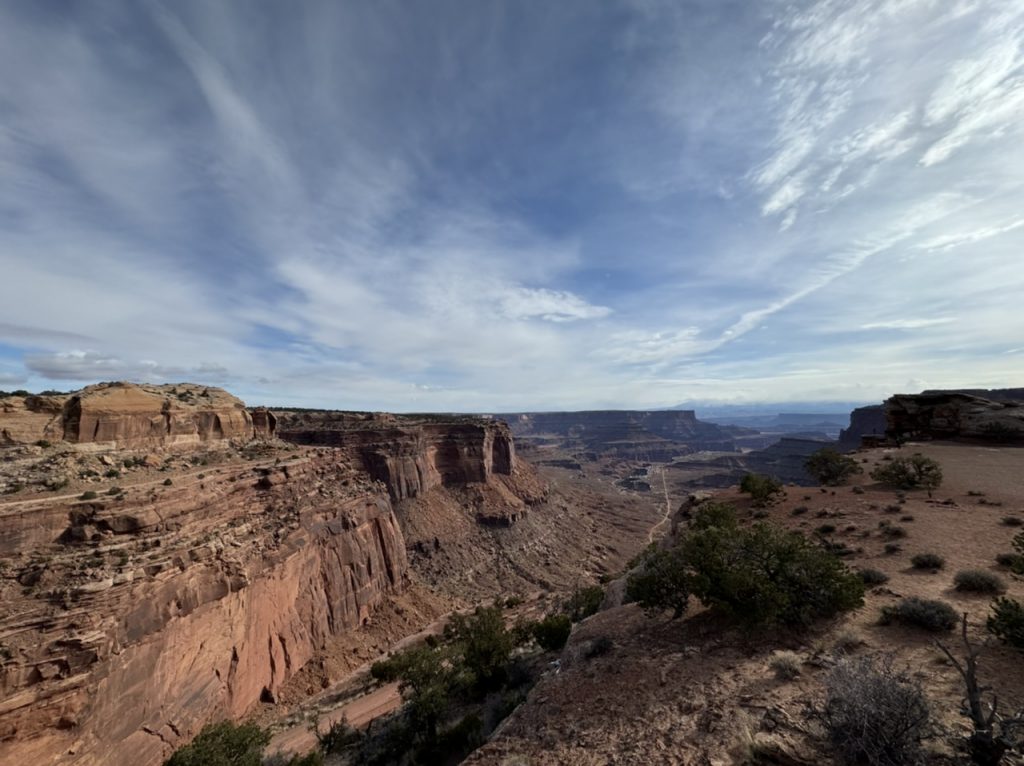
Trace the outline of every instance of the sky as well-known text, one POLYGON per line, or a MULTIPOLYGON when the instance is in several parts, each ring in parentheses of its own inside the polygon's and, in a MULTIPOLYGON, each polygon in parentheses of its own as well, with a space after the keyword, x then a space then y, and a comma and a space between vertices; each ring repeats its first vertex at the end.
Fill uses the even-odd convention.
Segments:
POLYGON ((1020 0, 773 0, 347 1, 61 1, 0 5, 0 388, 71 389, 100 380, 191 381, 226 387, 251 403, 401 411, 493 411, 662 407, 684 402, 869 402, 926 388, 1024 386, 1024 5, 1020 0))

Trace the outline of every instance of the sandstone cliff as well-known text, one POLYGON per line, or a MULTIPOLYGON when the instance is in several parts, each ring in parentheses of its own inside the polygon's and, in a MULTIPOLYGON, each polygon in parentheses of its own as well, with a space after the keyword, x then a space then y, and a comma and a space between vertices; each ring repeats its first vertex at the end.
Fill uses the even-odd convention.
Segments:
POLYGON ((0 539, 3 543, 0 591, 5 609, 0 621, 0 757, 2 763, 57 763, 81 766, 147 766, 158 763, 211 719, 225 714, 237 718, 261 698, 267 700, 332 638, 364 623, 381 601, 404 588, 407 567, 404 541, 388 497, 355 466, 344 464, 337 452, 324 449, 253 464, 236 463, 177 478, 169 486, 156 481, 85 500, 76 496, 0 504, 0 539))
POLYGON ((385 483, 392 499, 397 501, 418 496, 434 487, 484 483, 496 474, 511 475, 516 465, 514 444, 508 427, 503 422, 478 418, 424 419, 412 416, 360 413, 304 412, 279 412, 278 435, 284 440, 304 445, 329 446, 344 449, 374 479, 385 483))
POLYGON ((151 385, 118 382, 97 384, 68 395, 9 397, 0 401, 0 444, 29 444, 40 440, 59 441, 110 448, 144 448, 179 445, 190 445, 227 439, 267 438, 273 436, 275 420, 272 414, 263 409, 248 411, 242 401, 221 389, 190 384, 151 385))
POLYGON ((993 399, 952 391, 930 391, 915 395, 896 395, 885 401, 887 432, 892 436, 902 438, 968 438, 999 442, 1024 442, 1024 401, 1007 398, 997 401, 993 399))

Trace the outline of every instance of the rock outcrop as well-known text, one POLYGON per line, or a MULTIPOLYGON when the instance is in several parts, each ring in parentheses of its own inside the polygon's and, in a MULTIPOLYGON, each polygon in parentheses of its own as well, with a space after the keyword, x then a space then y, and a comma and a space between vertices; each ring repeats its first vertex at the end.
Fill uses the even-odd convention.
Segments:
POLYGON ((837 446, 841 450, 852 450, 860 448, 863 436, 885 436, 887 425, 884 405, 880 404, 856 408, 850 413, 850 426, 840 432, 837 446))
POLYGON ((249 413, 242 401, 221 389, 190 384, 156 385, 117 382, 97 384, 68 395, 9 397, 0 401, 0 444, 28 444, 41 440, 66 442, 98 448, 130 449, 190 445, 229 439, 271 438, 274 434, 275 420, 271 412, 261 408, 249 413))
POLYGON ((997 400, 955 391, 928 391, 917 395, 896 395, 885 401, 887 433, 894 438, 935 439, 966 438, 999 442, 1024 442, 1024 401, 1007 397, 997 400))
POLYGON ((303 445, 329 446, 345 450, 373 478, 385 484, 392 499, 398 501, 417 496, 436 486, 458 486, 474 483, 485 483, 495 474, 512 475, 515 465, 515 448, 508 426, 503 422, 480 418, 458 418, 425 420, 417 417, 359 413, 305 412, 278 412, 278 436, 284 440, 303 445))
POLYGON ((144 485, 90 498, 64 497, 0 505, 0 529, 5 567, 0 583, 4 614, 0 619, 0 763, 60 763, 72 766, 148 766, 159 763, 214 717, 241 717, 257 700, 273 700, 281 687, 333 637, 362 625, 383 600, 403 589, 407 570, 405 544, 388 496, 355 466, 345 464, 334 450, 313 450, 252 464, 236 463, 164 484, 144 485))

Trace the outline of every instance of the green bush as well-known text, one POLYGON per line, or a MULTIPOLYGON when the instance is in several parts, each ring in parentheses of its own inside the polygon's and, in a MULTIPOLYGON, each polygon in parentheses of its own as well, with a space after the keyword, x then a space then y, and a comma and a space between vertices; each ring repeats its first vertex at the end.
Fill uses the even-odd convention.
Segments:
POLYGON ((330 754, 340 753, 358 744, 361 740, 361 733, 349 725, 347 719, 343 717, 335 722, 325 731, 321 732, 318 723, 313 729, 320 749, 323 753, 330 754))
POLYGON ((919 628, 933 632, 951 631, 959 621, 958 613, 951 605, 943 601, 923 599, 916 597, 909 597, 901 600, 898 604, 887 606, 882 609, 881 624, 886 625, 896 623, 919 628))
POLYGON ((812 454, 806 461, 804 465, 805 470, 821 484, 829 486, 837 486, 842 484, 851 477, 864 471, 860 465, 852 458, 841 453, 830 447, 825 447, 812 454))
POLYGON ((236 725, 230 722, 222 722, 205 726, 191 743, 179 749, 165 762, 165 766, 260 766, 264 749, 270 740, 270 733, 253 723, 236 725))
POLYGON ((604 589, 597 585, 585 587, 576 588, 565 605, 565 610, 573 622, 578 622, 598 612, 604 597, 604 589))
POLYGON ((568 615, 560 614, 553 614, 546 617, 533 625, 533 634, 539 646, 546 651, 558 651, 564 647, 572 630, 572 622, 568 615))
POLYGON ((1018 569, 1024 569, 1024 557, 1017 553, 1012 553, 1006 552, 998 554, 995 558, 996 563, 1000 566, 1006 567, 1018 571, 1018 569))
POLYGON ((1008 597, 1000 597, 993 600, 992 605, 992 614, 988 617, 986 625, 988 631, 1005 643, 1017 649, 1024 649, 1024 603, 1008 597))
POLYGON ((740 491, 750 495, 756 506, 766 506, 777 500, 780 495, 784 493, 783 485, 776 479, 768 475, 752 473, 747 473, 742 479, 740 485, 740 491))
POLYGON ((921 553, 914 555, 911 559, 911 564, 914 569, 924 569, 935 570, 940 569, 944 566, 945 562, 943 557, 934 553, 921 553))
POLYGON ((650 616, 665 610, 673 610, 672 619, 677 619, 685 613, 689 597, 689 577, 683 552, 678 548, 650 551, 642 562, 640 571, 633 574, 627 579, 625 595, 627 601, 639 604, 650 616))
POLYGON ((445 638, 455 645, 460 655, 465 670, 472 674, 474 683, 486 687, 495 685, 504 680, 506 666, 514 645, 513 636, 506 628, 501 609, 494 607, 477 607, 471 616, 455 614, 447 624, 444 631, 445 638))
POLYGON ((712 527, 692 533, 681 542, 682 555, 690 571, 689 590, 706 605, 724 612, 749 628, 775 624, 804 627, 816 618, 830 616, 862 605, 864 587, 859 577, 848 569, 841 561, 801 535, 770 524, 757 524, 750 528, 712 527))
POLYGON ((986 570, 961 570, 955 574, 954 583, 956 590, 973 593, 992 594, 1000 594, 1006 591, 1005 581, 997 575, 986 570))
POLYGON ((903 489, 923 489, 931 491, 939 487, 943 477, 940 464, 934 460, 918 454, 907 457, 898 457, 884 465, 877 466, 871 473, 871 477, 879 482, 903 489))
POLYGON ((90 490, 82 493, 79 498, 81 500, 89 500, 96 499, 99 495, 94 491, 90 490))

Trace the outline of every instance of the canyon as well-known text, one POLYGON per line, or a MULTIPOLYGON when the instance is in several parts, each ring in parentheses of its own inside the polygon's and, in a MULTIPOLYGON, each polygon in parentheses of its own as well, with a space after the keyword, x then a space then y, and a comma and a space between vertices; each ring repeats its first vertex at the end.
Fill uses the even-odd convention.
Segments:
POLYGON ((0 597, 6 607, 0 621, 0 762, 100 766, 155 766, 212 720, 242 718, 262 708, 271 719, 319 691, 447 612, 502 593, 568 590, 588 571, 595 577, 615 571, 638 550, 659 512, 656 502, 625 495, 610 483, 551 491, 548 479, 518 457, 509 427, 496 419, 253 409, 221 389, 190 385, 154 386, 113 383, 68 394, 0 399, 0 423, 5 445, 0 461, 0 597))

